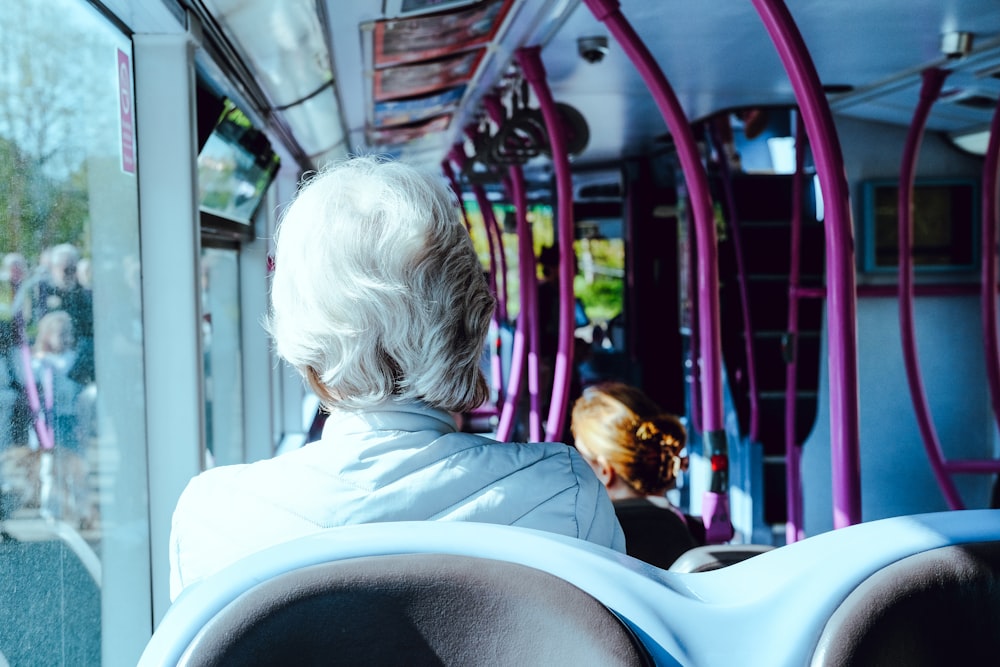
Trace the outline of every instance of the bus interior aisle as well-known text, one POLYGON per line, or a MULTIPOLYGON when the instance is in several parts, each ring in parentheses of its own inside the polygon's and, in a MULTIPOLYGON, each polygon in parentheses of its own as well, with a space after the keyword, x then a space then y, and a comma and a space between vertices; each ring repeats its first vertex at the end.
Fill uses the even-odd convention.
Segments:
MULTIPOLYGON (((468 573, 488 559, 565 593, 567 582, 615 615, 614 636, 639 638, 626 652, 656 665, 857 664, 910 631, 907 659, 946 662, 961 640, 973 660, 1000 637, 996 544, 1000 543, 1000 256, 1000 4, 993 0, 869 0, 860 4, 800 0, 281 0, 3 0, 0 26, 0 667, 178 664, 190 638, 225 610, 217 628, 248 628, 232 600, 246 594, 260 604, 290 580, 314 582, 311 566, 368 577, 384 557, 424 577, 436 554, 468 573), (430 521, 342 526, 252 557, 171 603, 171 520, 181 494, 199 473, 321 448, 328 413, 313 388, 327 369, 297 370, 281 359, 267 330, 279 223, 301 186, 328 166, 362 154, 417 166, 448 188, 496 303, 479 363, 490 390, 487 402, 454 418, 457 430, 507 443, 552 440, 574 447, 572 407, 586 389, 610 380, 638 388, 685 427, 686 448, 657 452, 673 486, 649 502, 682 518, 702 542, 665 570, 594 545, 520 528, 430 521), (908 586, 902 608, 872 603, 896 584, 908 586), (779 626, 788 642, 766 642, 779 626), (256 590, 254 576, 276 580, 256 590)), ((569 457, 590 481, 584 440, 569 457)), ((602 483, 609 475, 596 453, 589 465, 602 483)))

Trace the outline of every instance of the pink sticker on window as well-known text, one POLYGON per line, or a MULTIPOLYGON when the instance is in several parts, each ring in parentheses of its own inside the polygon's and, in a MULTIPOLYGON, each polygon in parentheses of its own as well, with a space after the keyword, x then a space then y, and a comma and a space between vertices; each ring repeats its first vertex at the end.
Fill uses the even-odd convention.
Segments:
POLYGON ((121 150, 122 168, 125 173, 135 174, 135 139, 130 64, 129 56, 119 48, 117 53, 121 135, 121 150))

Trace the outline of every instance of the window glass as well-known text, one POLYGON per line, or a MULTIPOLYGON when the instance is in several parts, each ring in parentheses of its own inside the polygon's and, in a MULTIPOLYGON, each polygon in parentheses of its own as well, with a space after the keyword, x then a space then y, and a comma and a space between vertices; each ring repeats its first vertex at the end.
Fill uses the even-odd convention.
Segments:
POLYGON ((244 462, 243 441, 243 393, 242 384, 238 252, 232 249, 204 248, 202 254, 202 292, 205 394, 206 408, 206 467, 244 462))
POLYGON ((110 654, 134 665, 150 631, 148 510, 146 496, 145 415, 136 167, 132 110, 131 48, 129 40, 81 0, 5 0, 0 18, 0 410, 0 664, 91 665, 107 662, 110 654))

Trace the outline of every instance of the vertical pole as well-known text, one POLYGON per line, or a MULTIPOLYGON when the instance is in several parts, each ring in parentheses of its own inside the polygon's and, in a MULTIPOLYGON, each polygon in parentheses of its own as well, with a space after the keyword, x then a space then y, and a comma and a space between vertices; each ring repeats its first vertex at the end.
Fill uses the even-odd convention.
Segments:
POLYGON ((898 299, 901 345, 911 398, 921 437, 933 472, 950 509, 960 509, 964 507, 961 497, 944 467, 942 448, 930 412, 918 359, 915 335, 914 316, 914 274, 912 258, 913 223, 912 218, 912 200, 918 154, 930 110, 938 95, 949 72, 936 68, 924 70, 919 101, 908 132, 901 162, 898 193, 898 265, 899 287, 898 299))
POLYGON ((723 418, 722 363, 719 312, 717 243, 712 198, 695 140, 683 111, 665 76, 642 41, 622 15, 617 0, 584 0, 595 17, 607 26, 642 76, 670 130, 685 179, 693 213, 697 238, 698 320, 701 368, 703 449, 711 466, 710 489, 704 494, 702 511, 708 542, 717 543, 731 539, 733 530, 729 510, 728 487, 728 450, 723 418))
POLYGON ((854 266, 854 244, 849 195, 843 158, 831 112, 814 65, 803 40, 785 4, 780 0, 752 0, 775 46, 792 84, 812 148, 824 200, 827 274, 827 311, 829 351, 830 416, 834 528, 843 527, 861 522, 860 466, 856 297, 854 266))
POLYGON ((800 114, 795 115, 795 169, 793 180, 788 297, 788 307, 786 365, 786 389, 784 423, 785 440, 786 488, 786 543, 792 543, 804 538, 803 519, 804 512, 801 481, 801 449, 796 441, 797 391, 797 366, 799 346, 799 298, 801 247, 803 175, 805 154, 805 136, 800 114))
POLYGON ((574 269, 573 252, 574 232, 572 186, 562 122, 547 84, 545 71, 540 56, 540 46, 520 48, 516 54, 517 60, 539 103, 548 133, 556 180, 557 236, 560 248, 559 275, 559 338, 553 378, 553 384, 544 439, 551 441, 561 439, 568 403, 573 360, 574 314, 575 300, 573 290, 574 269))

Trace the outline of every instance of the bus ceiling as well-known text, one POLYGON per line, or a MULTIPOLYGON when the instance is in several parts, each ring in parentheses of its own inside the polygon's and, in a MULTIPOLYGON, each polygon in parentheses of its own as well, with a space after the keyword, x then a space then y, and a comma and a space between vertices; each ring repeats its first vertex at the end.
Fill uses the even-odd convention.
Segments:
MULTIPOLYGON (((482 99, 517 78, 514 54, 519 47, 539 44, 554 99, 578 111, 591 130, 586 148, 573 160, 576 170, 663 148, 664 123, 640 75, 607 30, 581 0, 334 0, 274 2, 267 0, 186 0, 218 58, 231 60, 223 69, 248 72, 260 83, 244 93, 277 133, 295 144, 292 151, 308 168, 353 152, 383 152, 437 167, 456 143, 466 141, 465 130, 486 116, 482 99)), ((1000 6, 993 0, 942 3, 938 0, 874 0, 861 4, 786 3, 811 52, 834 113, 907 127, 920 89, 922 70, 937 66, 952 72, 928 121, 928 130, 964 140, 986 132, 1000 89, 1000 6)), ((792 86, 752 2, 693 3, 631 0, 621 8, 668 78, 689 120, 696 121, 728 109, 795 104, 792 86)), ((552 174, 545 156, 529 161, 526 174, 552 174)))

